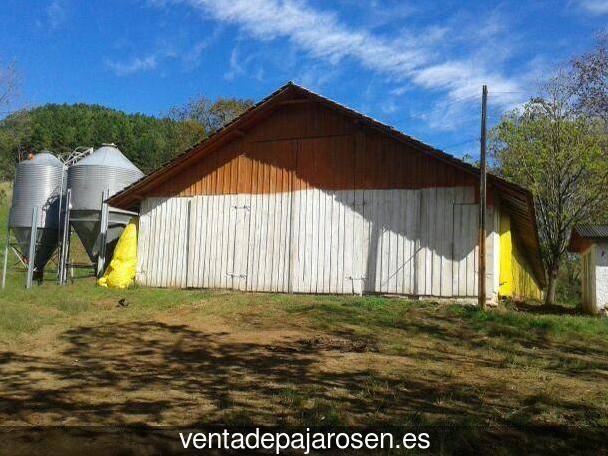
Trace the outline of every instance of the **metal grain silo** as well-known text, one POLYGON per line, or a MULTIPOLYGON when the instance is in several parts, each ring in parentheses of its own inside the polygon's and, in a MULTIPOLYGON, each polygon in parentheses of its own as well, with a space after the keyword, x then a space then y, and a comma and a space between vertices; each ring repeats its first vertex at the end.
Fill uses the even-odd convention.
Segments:
POLYGON ((22 161, 17 165, 13 189, 12 203, 9 218, 9 227, 12 231, 17 241, 18 247, 22 256, 28 260, 32 221, 32 215, 34 207, 39 207, 38 215, 37 243, 34 267, 38 272, 42 270, 56 249, 58 244, 60 222, 59 218, 60 200, 65 188, 66 177, 64 164, 48 151, 44 151, 26 160, 22 161))
MULTIPOLYGON (((71 202, 70 221, 91 260, 96 261, 101 245, 100 222, 100 213, 104 191, 108 190, 108 196, 112 196, 127 186, 143 177, 143 173, 130 161, 126 158, 114 144, 103 144, 100 148, 81 160, 77 162, 68 169, 68 186, 71 190, 71 202)), ((111 256, 113 248, 124 228, 132 216, 131 213, 110 207, 108 226, 106 238, 107 252, 111 256)))

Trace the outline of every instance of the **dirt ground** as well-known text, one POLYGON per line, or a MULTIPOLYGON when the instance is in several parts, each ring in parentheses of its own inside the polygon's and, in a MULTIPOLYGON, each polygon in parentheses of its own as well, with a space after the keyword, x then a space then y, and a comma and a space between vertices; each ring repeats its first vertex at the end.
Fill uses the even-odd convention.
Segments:
POLYGON ((81 311, 63 316, 66 296, 39 309, 57 319, 0 343, 0 423, 5 426, 112 426, 135 425, 160 426, 250 425, 325 426, 453 426, 467 436, 449 443, 449 448, 468 449, 491 446, 499 453, 502 448, 548 448, 556 452, 602 443, 608 414, 608 348, 603 324, 574 336, 580 317, 520 317, 516 309, 485 314, 459 307, 381 298, 302 297, 211 292, 203 295, 166 291, 162 298, 134 291, 126 295, 131 306, 122 309, 115 296, 101 296, 82 306, 81 311))

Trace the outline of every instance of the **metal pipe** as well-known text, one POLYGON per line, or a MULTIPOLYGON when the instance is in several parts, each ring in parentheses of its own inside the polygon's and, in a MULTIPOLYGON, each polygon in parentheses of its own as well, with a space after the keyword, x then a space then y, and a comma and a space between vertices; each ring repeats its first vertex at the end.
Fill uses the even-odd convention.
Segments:
MULTIPOLYGON (((58 217, 57 226, 60 234, 61 233, 62 223, 62 213, 63 193, 63 189, 65 174, 66 176, 67 166, 66 169, 62 171, 60 184, 59 199, 58 217)), ((61 271, 61 268, 58 268, 58 280, 61 284, 61 279, 60 275, 61 271)), ((61 257, 61 251, 60 254, 61 257)))
POLYGON ((36 250, 39 210, 39 206, 34 206, 32 212, 32 220, 30 236, 29 252, 28 261, 27 277, 26 282, 26 288, 30 289, 32 286, 33 275, 35 263, 36 250))
POLYGON ((7 231, 5 247, 4 252, 3 277, 2 275, 2 288, 4 291, 6 284, 7 265, 8 259, 8 255, 10 239, 10 227, 8 221, 7 224, 7 231))
POLYGON ((71 189, 67 189, 66 194, 64 213, 63 224, 62 237, 60 261, 60 269, 59 284, 62 285, 67 283, 66 268, 66 264, 68 260, 68 249, 70 234, 70 217, 71 195, 71 189))

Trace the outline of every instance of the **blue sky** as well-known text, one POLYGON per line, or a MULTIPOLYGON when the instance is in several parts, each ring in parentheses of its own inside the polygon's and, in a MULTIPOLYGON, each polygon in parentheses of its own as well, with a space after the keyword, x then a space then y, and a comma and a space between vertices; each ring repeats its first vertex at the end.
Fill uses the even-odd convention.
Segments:
POLYGON ((259 99, 291 80, 384 122, 454 155, 477 154, 479 130, 479 101, 482 83, 490 85, 490 123, 496 122, 499 115, 530 97, 542 80, 556 68, 592 46, 595 33, 604 28, 608 17, 608 0, 532 1, 491 2, 487 1, 307 0, 150 0, 3 0, 0 4, 0 59, 5 62, 16 60, 22 80, 18 106, 33 106, 50 102, 84 102, 101 104, 126 111, 160 115, 198 94, 259 99))

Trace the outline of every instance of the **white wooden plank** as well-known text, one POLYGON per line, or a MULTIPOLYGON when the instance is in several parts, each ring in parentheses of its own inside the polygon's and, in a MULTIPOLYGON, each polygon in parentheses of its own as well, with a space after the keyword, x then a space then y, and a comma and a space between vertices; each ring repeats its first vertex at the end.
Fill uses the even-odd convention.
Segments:
POLYGON ((403 294, 409 294, 411 274, 410 247, 410 229, 409 227, 412 216, 410 204, 410 190, 402 190, 400 193, 400 221, 401 231, 399 240, 398 263, 399 269, 397 287, 398 293, 403 294))
POLYGON ((177 226, 172 226, 172 228, 166 232, 166 237, 171 248, 171 266, 169 272, 169 287, 174 288, 178 286, 179 280, 181 259, 184 255, 180 255, 180 248, 182 243, 183 229, 182 223, 183 225, 182 200, 180 199, 172 199, 171 203, 173 214, 171 218, 172 221, 177 221, 177 226))
POLYGON ((193 277, 196 273, 196 269, 192 268, 198 253, 197 245, 198 237, 193 235, 193 231, 196 227, 196 214, 197 210, 195 197, 190 197, 188 203, 187 232, 187 236, 186 240, 187 244, 186 273, 186 278, 184 287, 191 288, 194 281, 193 277))
POLYGON ((159 272, 157 264, 162 261, 163 246, 161 244, 162 213, 161 209, 162 207, 162 201, 157 200, 154 208, 151 213, 151 217, 153 221, 154 227, 153 243, 154 247, 154 256, 149 257, 149 262, 147 270, 148 282, 150 286, 161 286, 162 277, 159 277, 159 272))
POLYGON ((165 239, 165 235, 167 227, 170 223, 170 214, 168 200, 166 198, 159 207, 160 226, 159 227, 159 244, 161 247, 161 261, 156 264, 155 269, 160 274, 159 286, 166 287, 168 282, 168 273, 166 265, 169 258, 169 246, 165 239))
POLYGON ((317 282, 316 280, 318 272, 319 241, 319 202, 320 192, 317 188, 312 190, 311 209, 311 222, 310 226, 311 230, 311 247, 310 245, 311 253, 310 270, 308 280, 309 282, 308 287, 310 293, 317 293, 317 282))
POLYGON ((337 288, 338 284, 337 274, 338 270, 338 259, 340 242, 338 238, 339 208, 336 203, 337 197, 336 193, 332 193, 329 195, 327 208, 328 212, 327 220, 329 233, 328 232, 329 241, 327 245, 329 266, 329 273, 327 277, 328 287, 328 292, 334 294, 338 292, 337 288))
POLYGON ((257 251, 259 242, 258 238, 259 200, 261 195, 252 195, 251 198, 250 222, 249 241, 249 249, 247 267, 247 290, 253 290, 257 289, 258 273, 258 255, 257 251))
POLYGON ((414 290, 416 266, 416 258, 415 241, 417 237, 417 226, 420 215, 419 216, 417 201, 418 201, 416 192, 412 190, 407 190, 406 215, 406 235, 407 239, 406 248, 406 256, 405 256, 407 263, 406 283, 404 293, 412 296, 415 292, 414 290))
POLYGON ((223 228, 223 203, 220 195, 212 195, 213 207, 213 216, 210 220, 212 227, 212 253, 210 259, 211 272, 210 283, 210 287, 215 288, 221 288, 221 247, 221 232, 223 228))
POLYGON ((442 190, 443 198, 442 213, 441 217, 442 221, 441 223, 443 230, 441 240, 442 253, 441 266, 441 297, 449 297, 453 295, 452 289, 453 283, 452 271, 453 253, 452 243, 453 245, 453 216, 452 212, 454 197, 454 189, 447 188, 442 190))
MULTIPOLYGON (((364 291, 365 283, 363 279, 366 275, 365 268, 365 254, 364 243, 365 231, 367 227, 365 220, 365 205, 364 201, 365 195, 363 190, 356 190, 352 192, 352 205, 349 205, 346 201, 343 207, 347 214, 351 216, 346 222, 351 224, 353 232, 346 230, 352 237, 352 243, 348 242, 345 246, 349 252, 347 261, 351 262, 351 274, 342 273, 344 283, 342 289, 346 286, 345 292, 350 292, 361 295, 364 291), (346 279, 346 277, 351 277, 351 279, 346 279)), ((350 198, 350 193, 345 197, 350 198)))
POLYGON ((303 291, 309 294, 312 290, 311 278, 313 274, 313 252, 314 250, 313 245, 314 237, 313 233, 314 229, 314 198, 315 194, 313 189, 306 190, 306 211, 305 216, 306 224, 305 229, 304 258, 305 263, 304 267, 303 284, 303 291))
POLYGON ((393 190, 393 207, 388 209, 391 210, 391 224, 392 228, 391 241, 391 276, 389 280, 390 288, 393 294, 401 293, 402 283, 402 262, 403 252, 401 251, 402 247, 402 241, 401 241, 403 229, 403 211, 401 197, 402 190, 393 190))
POLYGON ((299 252, 297 247, 298 243, 299 227, 299 191, 292 191, 290 195, 289 234, 289 242, 288 246, 289 252, 288 256, 289 266, 289 270, 286 278, 288 285, 288 292, 297 292, 297 280, 298 274, 297 265, 299 252))
POLYGON ((196 202, 198 210, 196 224, 197 229, 195 235, 199 240, 199 247, 198 258, 195 264, 197 268, 196 275, 196 287, 205 287, 204 283, 206 270, 206 265, 205 261, 207 254, 207 245, 208 241, 207 236, 208 236, 206 228, 207 227, 206 218, 207 205, 208 199, 204 196, 200 196, 196 198, 196 202))
POLYGON ((204 288, 211 288, 211 268, 212 246, 212 226, 211 219, 214 215, 212 208, 213 202, 213 198, 209 194, 202 197, 202 227, 205 232, 205 241, 202 259, 203 265, 203 273, 202 284, 204 288))
POLYGON ((180 260, 178 254, 178 249, 181 242, 181 228, 179 225, 182 219, 180 200, 171 198, 169 201, 170 218, 168 219, 173 222, 165 233, 165 241, 169 247, 168 278, 168 287, 175 288, 177 283, 177 276, 180 260), (178 226, 173 225, 176 221, 178 226))
POLYGON ((259 224, 261 208, 261 195, 252 195, 251 202, 250 227, 250 237, 249 242, 250 246, 250 250, 247 269, 248 273, 247 290, 254 291, 258 289, 259 275, 260 270, 259 265, 259 245, 260 241, 259 232, 260 229, 259 224))
MULTIPOLYGON (((357 231, 363 229, 364 222, 363 205, 364 191, 344 190, 339 193, 338 201, 339 205, 339 219, 338 236, 340 240, 340 244, 338 254, 338 292, 346 294, 360 293, 359 288, 355 288, 353 277, 362 277, 364 274, 364 244, 360 244, 361 249, 355 253, 353 246, 356 241, 362 238, 363 234, 357 231)), ((360 281, 359 287, 364 287, 364 282, 360 281)))
POLYGON ((330 223, 327 217, 327 208, 329 201, 329 197, 325 191, 321 191, 319 216, 320 220, 319 229, 319 246, 320 250, 318 259, 319 265, 318 269, 320 274, 319 279, 319 287, 320 292, 325 293, 329 292, 328 278, 329 266, 328 258, 330 258, 330 255, 328 251, 328 242, 331 235, 327 233, 330 228, 329 223, 330 223))
POLYGON ((272 266, 274 241, 274 221, 273 217, 274 213, 274 198, 266 196, 264 197, 265 203, 266 201, 264 216, 262 220, 263 229, 263 235, 266 241, 265 249, 262 253, 264 260, 263 291, 270 291, 271 289, 272 266))
POLYGON ((275 211, 274 218, 275 222, 274 227, 275 236, 273 260, 273 273, 271 287, 272 291, 277 292, 281 290, 281 280, 283 264, 282 263, 282 255, 284 235, 283 224, 283 211, 284 213, 282 193, 277 193, 275 196, 275 211))
POLYGON ((283 292, 289 292, 289 274, 291 263, 289 255, 290 254, 291 236, 291 192, 281 192, 282 206, 282 215, 280 220, 281 236, 280 261, 278 291, 283 292))

